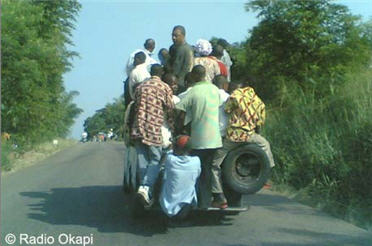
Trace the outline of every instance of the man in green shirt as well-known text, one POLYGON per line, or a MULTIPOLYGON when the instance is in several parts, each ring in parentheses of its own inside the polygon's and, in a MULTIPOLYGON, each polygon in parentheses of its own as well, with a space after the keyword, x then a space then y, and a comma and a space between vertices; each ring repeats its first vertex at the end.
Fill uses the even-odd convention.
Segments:
POLYGON ((174 44, 170 47, 169 51, 170 57, 169 62, 173 73, 178 77, 179 89, 179 93, 185 91, 184 79, 186 74, 191 71, 193 64, 193 52, 190 46, 186 43, 185 38, 185 33, 186 35, 185 28, 179 25, 173 28, 172 39, 174 44))
POLYGON ((211 159, 216 149, 222 147, 222 142, 219 125, 219 107, 222 103, 219 94, 219 89, 213 84, 211 82, 205 81, 206 70, 202 65, 198 65, 192 68, 192 76, 195 83, 187 94, 176 106, 176 108, 184 112, 188 112, 191 119, 191 148, 193 149, 192 154, 197 156, 201 159, 202 167, 201 192, 206 192, 206 194, 202 196, 201 205, 203 207, 208 207, 210 199, 208 198, 208 194, 210 183, 210 167, 211 159))

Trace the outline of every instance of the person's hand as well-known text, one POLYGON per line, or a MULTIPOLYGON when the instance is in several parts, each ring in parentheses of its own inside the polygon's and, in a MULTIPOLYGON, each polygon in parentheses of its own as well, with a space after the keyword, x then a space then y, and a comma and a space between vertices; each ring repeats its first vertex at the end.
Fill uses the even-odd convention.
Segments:
POLYGON ((260 126, 256 126, 255 131, 258 135, 259 134, 261 130, 261 127, 260 126))

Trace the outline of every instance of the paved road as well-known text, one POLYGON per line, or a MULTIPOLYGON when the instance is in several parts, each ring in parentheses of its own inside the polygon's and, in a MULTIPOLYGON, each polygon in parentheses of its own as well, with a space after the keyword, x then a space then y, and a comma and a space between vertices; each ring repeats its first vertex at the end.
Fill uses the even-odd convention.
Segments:
POLYGON ((93 240, 94 245, 104 246, 159 245, 168 245, 255 246, 295 246, 308 245, 313 246, 372 245, 372 233, 298 203, 272 192, 266 190, 252 196, 245 197, 246 203, 252 205, 249 211, 236 216, 221 216, 214 214, 197 214, 193 216, 190 225, 182 227, 168 227, 159 213, 154 213, 148 218, 137 221, 132 220, 121 190, 123 145, 116 143, 85 143, 69 148, 34 166, 26 168, 15 173, 2 175, 1 184, 1 245, 9 245, 4 242, 5 235, 12 232, 17 238, 16 245, 31 245, 32 236, 45 240, 32 245, 74 245, 73 242, 65 244, 67 233, 75 237, 75 245, 80 245, 78 236, 86 236, 85 240, 93 240), (20 244, 19 239, 20 234, 28 234, 28 241, 24 240, 20 244), (45 239, 54 240, 54 243, 48 244, 45 239))

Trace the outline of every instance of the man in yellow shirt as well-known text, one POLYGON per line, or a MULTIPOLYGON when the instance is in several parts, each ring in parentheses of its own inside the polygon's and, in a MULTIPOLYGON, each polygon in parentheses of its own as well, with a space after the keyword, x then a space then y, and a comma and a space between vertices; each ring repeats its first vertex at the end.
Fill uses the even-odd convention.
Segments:
POLYGON ((258 129, 264 124, 265 118, 265 105, 256 94, 253 88, 247 86, 245 87, 234 90, 227 101, 225 107, 225 111, 230 115, 225 139, 223 141, 223 147, 217 150, 214 155, 212 163, 212 177, 211 181, 213 198, 212 207, 223 208, 227 208, 227 201, 223 193, 221 177, 221 165, 224 159, 230 150, 239 146, 240 145, 248 143, 252 143, 256 144, 264 150, 269 159, 271 168, 275 165, 271 151, 269 142, 263 137, 257 133, 258 129))

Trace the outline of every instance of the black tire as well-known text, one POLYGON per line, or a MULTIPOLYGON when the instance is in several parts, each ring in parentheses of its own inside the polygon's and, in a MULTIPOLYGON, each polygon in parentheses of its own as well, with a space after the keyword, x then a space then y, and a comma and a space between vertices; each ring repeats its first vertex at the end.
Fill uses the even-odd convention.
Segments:
POLYGON ((271 171, 269 159, 265 152, 261 148, 255 144, 248 144, 239 147, 231 151, 226 157, 222 166, 222 173, 224 182, 233 190, 239 193, 244 194, 251 194, 255 193, 261 189, 267 181, 269 179, 271 171))
POLYGON ((127 156, 124 158, 129 158, 129 160, 125 160, 124 163, 124 174, 123 183, 124 191, 127 193, 134 193, 137 191, 139 184, 139 171, 137 167, 137 155, 133 146, 128 146, 125 153, 123 153, 127 156))

